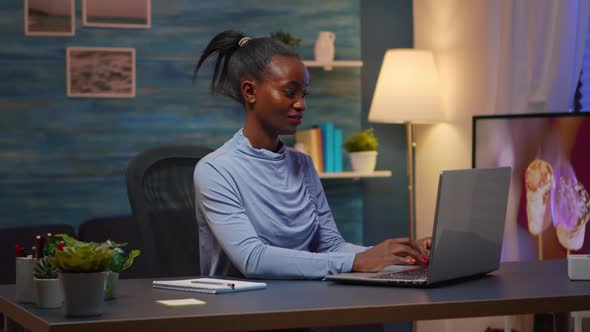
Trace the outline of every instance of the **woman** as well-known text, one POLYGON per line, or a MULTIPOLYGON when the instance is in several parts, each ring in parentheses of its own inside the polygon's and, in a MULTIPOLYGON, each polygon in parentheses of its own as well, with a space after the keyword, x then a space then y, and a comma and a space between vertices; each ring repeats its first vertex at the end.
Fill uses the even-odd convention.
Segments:
POLYGON ((195 69, 195 77, 205 60, 217 54, 216 64, 211 84, 211 90, 230 97, 244 106, 246 117, 243 128, 221 147, 201 160, 195 168, 194 176, 200 243, 201 272, 210 275, 240 275, 257 278, 321 278, 329 274, 353 271, 377 271, 391 264, 423 264, 427 263, 428 249, 407 238, 389 239, 371 248, 359 246, 345 242, 336 227, 320 181, 309 156, 285 146, 279 139, 279 135, 293 135, 301 123, 306 109, 305 99, 309 83, 309 74, 298 55, 287 46, 271 38, 249 38, 237 31, 225 31, 214 37, 203 52, 195 69))

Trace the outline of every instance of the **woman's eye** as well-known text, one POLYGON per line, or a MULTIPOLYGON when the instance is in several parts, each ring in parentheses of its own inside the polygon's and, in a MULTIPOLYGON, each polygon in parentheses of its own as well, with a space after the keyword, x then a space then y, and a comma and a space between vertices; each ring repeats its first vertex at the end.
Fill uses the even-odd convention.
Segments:
POLYGON ((293 98, 295 95, 294 91, 288 90, 286 90, 285 93, 286 96, 290 98, 293 98))

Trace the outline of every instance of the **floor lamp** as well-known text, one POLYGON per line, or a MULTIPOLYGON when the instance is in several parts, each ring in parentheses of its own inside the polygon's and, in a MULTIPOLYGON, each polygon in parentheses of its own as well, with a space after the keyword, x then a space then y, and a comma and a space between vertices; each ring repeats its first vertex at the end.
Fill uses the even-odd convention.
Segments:
POLYGON ((416 239, 414 177, 414 125, 417 124, 442 122, 444 118, 440 106, 440 98, 438 74, 432 53, 426 50, 406 49, 391 49, 386 51, 381 67, 370 109, 368 118, 369 122, 384 123, 405 123, 407 133, 407 162, 409 205, 409 234, 412 239, 416 239))

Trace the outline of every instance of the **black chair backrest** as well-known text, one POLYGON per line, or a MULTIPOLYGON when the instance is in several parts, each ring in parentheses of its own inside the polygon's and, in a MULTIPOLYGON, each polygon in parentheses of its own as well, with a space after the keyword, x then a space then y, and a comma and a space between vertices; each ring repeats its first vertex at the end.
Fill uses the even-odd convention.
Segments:
POLYGON ((129 162, 126 175, 128 196, 133 216, 138 224, 149 272, 149 277, 165 277, 192 276, 200 274, 198 231, 196 219, 193 177, 194 168, 199 160, 214 150, 208 148, 190 145, 164 145, 142 151, 129 162))
POLYGON ((128 243, 123 249, 127 255, 131 249, 138 249, 142 251, 142 255, 136 258, 131 267, 121 273, 119 278, 123 279, 128 278, 145 278, 150 276, 147 270, 148 263, 143 253, 145 251, 141 237, 139 233, 139 226, 134 218, 128 214, 124 216, 117 216, 96 218, 85 221, 79 226, 78 233, 79 240, 87 242, 103 242, 107 240, 111 240, 120 243, 128 243))
POLYGON ((64 233, 75 237, 75 229, 70 225, 58 224, 56 225, 46 225, 24 226, 12 228, 6 228, 0 229, 0 284, 15 284, 15 274, 16 262, 14 248, 15 243, 26 248, 26 254, 32 254, 31 248, 34 244, 36 235, 45 235, 49 233, 55 234, 64 233))

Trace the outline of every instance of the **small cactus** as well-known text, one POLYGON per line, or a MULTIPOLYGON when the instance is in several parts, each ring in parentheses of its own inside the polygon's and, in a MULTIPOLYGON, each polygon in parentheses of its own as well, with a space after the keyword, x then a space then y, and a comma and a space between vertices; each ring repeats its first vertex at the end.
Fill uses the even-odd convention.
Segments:
POLYGON ((54 279, 58 278, 58 274, 59 270, 54 266, 50 264, 47 256, 37 260, 35 269, 33 273, 35 278, 40 279, 54 279))

